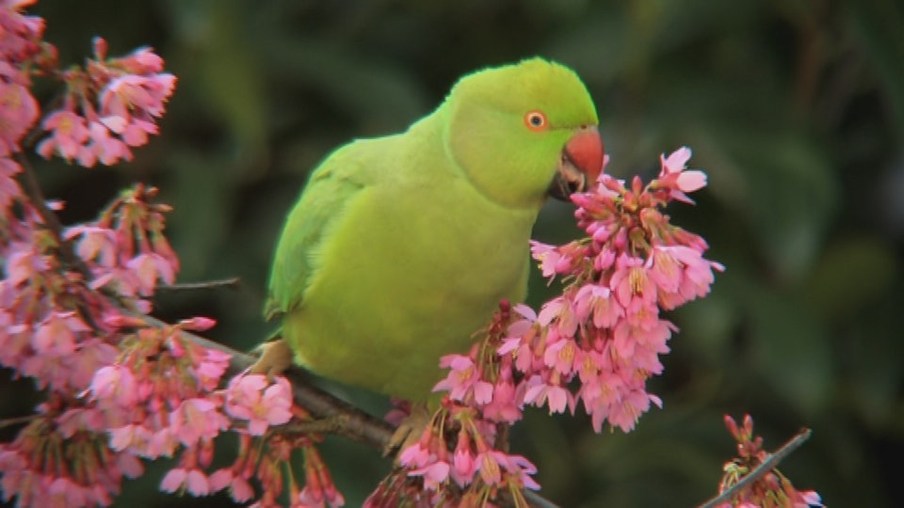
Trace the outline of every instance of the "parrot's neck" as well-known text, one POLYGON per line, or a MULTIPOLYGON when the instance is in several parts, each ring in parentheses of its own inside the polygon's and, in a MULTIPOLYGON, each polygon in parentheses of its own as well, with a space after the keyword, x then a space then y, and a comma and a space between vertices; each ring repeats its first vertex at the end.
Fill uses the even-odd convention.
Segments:
MULTIPOLYGON (((468 151, 480 150, 480 147, 471 147, 468 142, 462 143, 462 137, 455 138, 451 133, 452 120, 455 112, 447 99, 436 111, 412 125, 409 130, 422 129, 424 138, 441 140, 441 156, 446 160, 450 161, 449 168, 458 177, 466 180, 473 189, 491 204, 519 214, 525 214, 531 217, 532 223, 545 201, 545 190, 535 194, 519 193, 507 183, 494 182, 495 192, 491 192, 485 181, 477 176, 504 172, 500 164, 512 164, 512 161, 499 161, 499 154, 485 154, 485 157, 476 157, 468 151)), ((459 129, 466 127, 459 124, 459 129)))

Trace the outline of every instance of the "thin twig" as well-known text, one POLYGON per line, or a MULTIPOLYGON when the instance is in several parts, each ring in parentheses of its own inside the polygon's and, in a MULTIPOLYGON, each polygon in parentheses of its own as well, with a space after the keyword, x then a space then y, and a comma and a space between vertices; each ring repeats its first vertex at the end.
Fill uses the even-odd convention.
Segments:
POLYGON ((29 415, 4 419, 0 420, 0 429, 12 426, 30 422, 36 419, 41 417, 43 415, 35 413, 35 414, 29 415))
POLYGON ((537 493, 529 490, 524 490, 524 496, 533 508, 559 508, 559 506, 548 500, 537 493))
MULTIPOLYGON (((49 228, 62 246, 65 243, 63 239, 63 228, 56 214, 47 206, 45 197, 38 181, 34 169, 29 160, 20 152, 15 155, 16 160, 22 168, 21 179, 26 196, 28 196, 34 207, 44 221, 45 226, 49 228)), ((74 254, 68 247, 61 249, 65 261, 76 264, 81 271, 83 265, 80 259, 74 256, 74 254)))
POLYGON ((346 428, 348 419, 346 415, 339 414, 329 418, 300 421, 295 421, 273 428, 281 433, 313 434, 335 434, 342 431, 342 429, 346 428))
POLYGON ((719 504, 727 502, 736 494, 747 487, 751 484, 776 467, 779 463, 803 444, 810 437, 812 432, 810 429, 804 428, 775 452, 769 456, 749 473, 742 478, 735 484, 725 491, 701 505, 699 508, 714 508, 719 504))
POLYGON ((232 277, 228 278, 188 283, 178 283, 167 285, 160 285, 155 288, 159 291, 186 291, 205 290, 223 288, 228 288, 233 289, 238 287, 240 283, 240 277, 232 277))

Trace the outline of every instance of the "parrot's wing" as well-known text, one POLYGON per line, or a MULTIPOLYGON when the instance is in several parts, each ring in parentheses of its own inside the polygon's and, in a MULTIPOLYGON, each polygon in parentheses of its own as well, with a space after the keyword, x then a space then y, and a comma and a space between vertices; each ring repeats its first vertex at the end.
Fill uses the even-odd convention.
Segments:
POLYGON ((302 195, 288 217, 277 247, 269 284, 269 297, 264 310, 267 319, 273 319, 294 309, 299 305, 316 269, 315 263, 317 254, 329 237, 332 231, 343 218, 345 209, 362 195, 363 191, 374 181, 371 174, 358 156, 363 144, 359 141, 342 148, 333 153, 315 170, 302 195))

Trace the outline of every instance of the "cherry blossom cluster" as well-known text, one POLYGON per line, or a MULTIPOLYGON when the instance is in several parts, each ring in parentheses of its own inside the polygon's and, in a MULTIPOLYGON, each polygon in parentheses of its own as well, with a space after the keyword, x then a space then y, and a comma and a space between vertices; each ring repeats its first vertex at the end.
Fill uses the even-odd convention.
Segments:
POLYGON ((198 452, 186 447, 178 465, 163 478, 161 490, 203 496, 226 489, 235 502, 244 503, 256 497, 255 507, 264 508, 279 507, 279 497, 288 489, 289 506, 293 508, 312 507, 338 507, 344 505, 344 498, 337 489, 315 445, 319 437, 305 433, 273 431, 273 427, 285 424, 294 418, 298 421, 309 421, 310 417, 301 407, 293 406, 291 388, 287 380, 278 376, 273 384, 264 375, 240 375, 230 380, 226 389, 218 392, 216 400, 223 404, 215 410, 222 409, 232 422, 232 428, 239 441, 238 452, 232 464, 214 471, 208 476, 203 470, 211 464, 212 452, 205 454, 203 448, 198 452), (296 473, 297 461, 295 455, 300 455, 303 465, 301 474, 296 473), (262 494, 256 495, 251 483, 258 483, 262 494))
POLYGON ((44 21, 40 17, 24 15, 21 10, 30 2, 19 0, 0 0, 0 71, 0 161, 20 150, 20 142, 39 116, 39 105, 30 92, 30 69, 38 64, 55 60, 55 49, 42 41, 44 29, 44 21))
POLYGON ((74 67, 59 74, 67 87, 61 108, 46 116, 42 123, 42 129, 50 134, 38 146, 38 153, 47 158, 57 155, 69 161, 76 160, 80 166, 92 167, 98 162, 105 165, 112 165, 133 158, 131 148, 146 145, 149 135, 159 133, 155 120, 164 113, 165 103, 173 91, 176 80, 174 75, 163 72, 163 60, 149 48, 141 48, 126 56, 118 58, 107 58, 107 42, 101 38, 94 38, 94 59, 88 59, 84 68, 74 67))
POLYGON ((244 503, 258 497, 253 506, 267 508, 281 506, 278 499, 288 487, 289 507, 338 507, 344 505, 344 498, 337 489, 315 446, 316 436, 271 431, 272 427, 287 424, 293 417, 305 421, 310 417, 298 407, 293 407, 290 385, 285 378, 278 378, 272 384, 264 375, 241 375, 231 379, 224 390, 217 391, 205 398, 187 399, 182 394, 180 405, 190 404, 174 418, 162 432, 183 434, 179 439, 183 447, 178 465, 167 473, 162 480, 161 489, 167 492, 204 496, 226 489, 235 502, 244 503), (213 458, 213 438, 228 427, 238 437, 238 452, 233 463, 207 474, 213 458), (292 455, 301 455, 304 471, 299 475, 295 470, 297 462, 292 455), (254 482, 260 486, 261 494, 255 495, 254 482))
POLYGON ((626 432, 632 430, 639 416, 653 404, 661 405, 660 399, 646 391, 646 380, 664 369, 658 356, 669 351, 667 342, 677 328, 659 314, 707 294, 714 279, 713 270, 723 270, 722 266, 703 257, 708 244, 700 237, 671 224, 662 210, 672 200, 691 202, 686 194, 705 186, 705 174, 685 168, 691 151, 684 147, 667 156, 660 156, 661 170, 658 177, 645 185, 636 176, 629 185, 604 173, 592 191, 573 195, 577 223, 588 236, 557 247, 533 241, 532 252, 546 278, 561 277, 566 283, 561 295, 546 302, 537 313, 523 304, 514 307, 514 317, 501 344, 490 354, 481 349, 478 354, 446 356, 441 363, 450 373, 436 388, 449 391, 450 398, 475 406, 491 421, 512 423, 519 419, 524 405, 546 406, 550 413, 573 412, 581 405, 592 418, 593 429, 600 432, 605 422, 626 432))
MULTIPOLYGON (((788 478, 776 469, 773 469, 746 487, 739 490, 730 501, 720 504, 717 508, 771 508, 790 507, 795 508, 822 507, 821 497, 813 490, 803 491, 797 490, 788 478)), ((741 426, 730 416, 726 415, 724 419, 727 428, 737 443, 738 457, 725 464, 723 469, 725 473, 720 484, 720 494, 734 486, 742 478, 762 463, 769 457, 769 453, 762 448, 763 441, 761 437, 753 435, 753 420, 749 415, 745 415, 741 426)))
POLYGON ((691 150, 685 147, 660 158, 660 175, 645 185, 636 175, 629 184, 603 173, 592 191, 573 195, 578 225, 588 236, 558 247, 533 242, 532 254, 540 263, 544 277, 562 277, 566 284, 561 295, 545 303, 537 314, 523 306, 516 309, 522 317, 509 328, 510 335, 497 352, 510 359, 521 380, 517 389, 518 404, 546 405, 551 413, 574 411, 580 404, 591 417, 593 427, 598 433, 606 422, 627 432, 633 429, 639 416, 653 405, 661 406, 660 399, 646 390, 646 379, 663 371, 659 356, 670 351, 666 343, 677 328, 659 314, 707 294, 714 279, 713 272, 723 270, 723 266, 702 257, 708 246, 703 238, 672 224, 663 210, 671 201, 692 202, 686 194, 704 187, 707 179, 702 171, 686 169, 691 150))
POLYGON ((96 38, 94 58, 83 67, 58 70, 55 47, 43 41, 44 20, 22 13, 32 0, 0 0, 0 267, 0 365, 29 380, 45 395, 34 414, 1 422, 23 425, 14 441, 0 444, 0 495, 20 507, 71 506, 109 506, 120 491, 123 479, 143 475, 145 460, 178 456, 177 465, 164 476, 161 490, 201 496, 227 489, 238 503, 258 498, 256 506, 271 507, 287 488, 291 506, 340 506, 344 503, 315 447, 317 436, 290 433, 274 427, 310 417, 294 405, 288 380, 247 374, 224 380, 231 355, 201 346, 188 334, 209 329, 215 321, 200 316, 167 325, 147 317, 158 284, 174 284, 180 261, 165 237, 165 215, 171 207, 156 202, 157 189, 140 184, 120 193, 95 221, 62 228, 55 214, 64 204, 44 201, 25 153, 31 146, 42 111, 31 93, 32 79, 40 77, 63 82, 62 109, 46 112, 41 127, 51 133, 37 147, 45 158, 55 154, 85 167, 131 159, 131 148, 148 142, 176 80, 163 71, 163 60, 146 47, 121 58, 107 58, 106 42, 96 38), (238 456, 231 466, 210 472, 217 438, 238 437, 238 456), (301 455, 303 467, 299 472, 293 455, 301 455))
MULTIPOLYGON (((39 389, 45 390, 46 398, 13 442, 0 444, 0 470, 4 500, 17 497, 17 506, 85 506, 108 505, 119 491, 123 477, 135 477, 144 471, 136 453, 112 446, 109 430, 122 424, 126 415, 103 410, 104 402, 131 400, 146 396, 152 383, 139 384, 134 376, 127 376, 117 367, 134 337, 158 334, 158 329, 131 330, 136 325, 119 305, 133 306, 124 294, 107 295, 92 286, 91 276, 74 267, 87 260, 75 258, 65 259, 66 245, 17 184, 10 195, 10 202, 3 211, 4 234, 0 255, 4 260, 0 291, 0 363, 18 375, 31 378, 39 389), (95 400, 87 395, 115 373, 120 375, 114 384, 106 383, 108 400, 95 400)), ((220 368, 204 367, 215 383, 225 368, 224 359, 219 358, 220 368)), ((199 320, 191 320, 180 326, 187 329, 199 320)))
POLYGON ((123 192, 100 214, 98 221, 69 227, 63 233, 63 240, 74 242, 76 253, 90 270, 92 276, 91 289, 106 289, 126 298, 144 312, 150 311, 151 302, 142 298, 152 296, 159 282, 172 284, 179 269, 179 260, 163 233, 165 213, 171 210, 168 205, 151 202, 159 191, 155 188, 140 184, 123 192))

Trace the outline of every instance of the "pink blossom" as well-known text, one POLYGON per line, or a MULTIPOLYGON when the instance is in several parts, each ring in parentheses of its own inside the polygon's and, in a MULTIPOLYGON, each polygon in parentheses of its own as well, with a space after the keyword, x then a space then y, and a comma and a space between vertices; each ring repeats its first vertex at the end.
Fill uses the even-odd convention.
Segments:
POLYGON ((163 59, 154 53, 152 47, 140 47, 124 57, 118 58, 114 60, 114 64, 129 73, 134 74, 147 74, 158 73, 163 70, 163 59))
POLYGON ((582 360, 582 352, 573 339, 563 338, 562 339, 548 343, 546 349, 544 356, 544 361, 547 366, 553 369, 560 374, 567 376, 575 370, 575 366, 580 364, 582 360))
POLYGON ((228 421, 218 410, 219 406, 213 401, 208 399, 196 397, 182 401, 176 410, 170 413, 169 418, 170 427, 175 437, 185 446, 193 446, 201 439, 211 440, 230 425, 228 421))
POLYGON ((179 442, 171 428, 167 427, 157 429, 151 433, 150 438, 146 445, 143 449, 135 449, 136 453, 151 459, 157 458, 161 456, 171 457, 174 454, 179 442))
POLYGON ((186 469, 181 467, 172 469, 166 474, 161 482, 160 490, 173 493, 184 489, 195 496, 206 496, 211 492, 209 480, 203 472, 197 469, 186 469))
POLYGON ((78 156, 84 144, 88 141, 89 135, 86 119, 70 110, 58 110, 47 116, 42 123, 42 128, 52 133, 50 137, 44 139, 37 147, 37 152, 46 159, 56 154, 69 161, 78 156))
POLYGON ((679 173, 685 169, 688 161, 690 160, 692 153, 691 149, 685 146, 678 149, 673 152, 667 157, 664 154, 660 156, 661 165, 663 174, 670 174, 679 173))
POLYGON ((686 165, 691 156, 691 150, 687 147, 682 147, 667 156, 660 155, 661 169, 658 181, 660 185, 670 190, 670 198, 688 203, 694 203, 685 193, 697 191, 706 185, 707 181, 706 174, 699 170, 687 170, 686 165))
POLYGON ((279 377, 274 384, 269 386, 265 376, 261 375, 244 375, 233 378, 230 382, 226 392, 226 412, 234 418, 248 420, 248 432, 252 435, 263 435, 269 426, 284 424, 291 419, 290 409, 292 404, 291 387, 285 378, 279 377))
POLYGON ((14 200, 22 195, 22 191, 18 183, 15 179, 15 175, 21 172, 21 168, 17 162, 5 156, 0 156, 0 212, 5 214, 7 209, 14 200))
POLYGON ((573 337, 575 334, 580 323, 577 317, 576 310, 571 299, 564 296, 558 296, 546 302, 539 312, 537 322, 543 326, 547 326, 555 320, 555 330, 563 337, 573 337))
POLYGON ((533 309, 523 304, 518 304, 513 307, 514 312, 520 316, 520 318, 513 321, 507 329, 509 336, 521 336, 527 332, 531 328, 532 328, 537 320, 537 314, 533 309))
POLYGON ((110 365, 98 369, 91 382, 89 389, 94 399, 105 399, 113 402, 121 407, 131 409, 138 401, 137 383, 131 370, 119 365, 110 365))
POLYGON ((609 406, 608 419, 611 424, 620 428, 625 432, 630 432, 634 427, 640 415, 648 410, 651 402, 661 408, 661 400, 657 397, 647 393, 643 389, 633 390, 624 395, 619 402, 609 406))
POLYGON ((61 436, 65 438, 70 438, 77 432, 85 430, 96 432, 105 432, 111 423, 104 413, 96 408, 76 407, 71 407, 56 418, 57 429, 61 436))
POLYGON ((583 321, 592 320, 593 325, 599 328, 612 328, 624 314, 624 309, 613 296, 609 288, 595 284, 588 284, 580 288, 575 295, 575 313, 578 320, 583 321))
POLYGON ((110 429, 110 447, 116 451, 121 451, 128 448, 145 449, 151 438, 151 433, 143 426, 135 424, 129 424, 123 426, 110 429))
MULTIPOLYGON (((185 330, 200 331, 206 331, 212 328, 216 325, 216 320, 207 317, 197 316, 188 319, 184 319, 179 322, 179 327, 185 330)), ((224 353, 218 352, 226 355, 228 361, 229 355, 224 353)))
POLYGON ((169 260, 158 254, 153 252, 144 252, 133 258, 126 263, 126 267, 135 275, 137 284, 135 286, 139 294, 143 296, 148 296, 152 295, 157 284, 158 279, 168 284, 172 284, 175 280, 175 272, 177 268, 172 265, 169 260))
POLYGON ((5 62, 21 62, 29 58, 39 50, 38 43, 43 34, 45 23, 41 17, 23 15, 20 11, 36 0, 4 0, 0 5, 0 31, 3 35, 0 39, 0 58, 5 62))
POLYGON ((472 395, 477 404, 487 404, 492 398, 493 388, 491 384, 481 379, 472 359, 466 356, 453 354, 442 357, 440 361, 440 367, 451 369, 447 377, 435 385, 433 391, 445 390, 449 392, 452 399, 461 401, 472 395))
POLYGON ((520 455, 512 455, 496 452, 495 457, 502 469, 509 478, 513 477, 516 481, 515 487, 522 487, 539 491, 540 487, 531 476, 537 473, 537 467, 526 458, 520 455))
POLYGON ((195 366, 194 373, 200 385, 203 390, 212 391, 218 386, 220 380, 228 367, 231 356, 227 353, 212 349, 204 349, 201 361, 195 366))
POLYGON ((471 444, 466 432, 461 431, 459 435, 458 443, 453 454, 451 477, 459 486, 463 487, 471 483, 477 471, 477 464, 476 459, 471 449, 471 444))
POLYGON ((165 100, 171 95, 174 88, 176 78, 171 74, 158 74, 148 75, 126 74, 111 81, 101 92, 99 96, 100 108, 104 115, 116 116, 125 119, 125 123, 131 123, 132 112, 137 111, 153 116, 159 116, 163 114, 165 100))
POLYGON ((13 72, 5 61, 0 64, 0 86, 0 157, 7 156, 20 150, 19 144, 22 138, 37 119, 39 112, 39 107, 37 102, 24 84, 4 79, 4 74, 8 75, 13 72))
POLYGON ((123 475, 129 478, 136 478, 141 476, 144 472, 144 465, 138 458, 131 454, 127 453, 121 453, 116 455, 116 464, 119 470, 122 471, 123 475))
POLYGON ((810 490, 808 491, 797 491, 798 498, 794 500, 794 508, 821 507, 823 506, 820 495, 816 491, 810 490))
POLYGON ((642 259, 625 254, 621 254, 617 259, 614 272, 611 278, 610 287, 621 305, 627 309, 636 298, 645 303, 653 302, 657 295, 655 284, 648 274, 642 259))
POLYGON ((95 261, 105 267, 113 267, 117 261, 116 257, 117 251, 115 232, 109 228, 86 225, 78 225, 66 229, 63 236, 68 240, 80 237, 76 244, 76 254, 85 261, 95 261))
POLYGON ((74 312, 63 312, 53 311, 38 325, 31 343, 37 353, 59 356, 72 354, 76 350, 77 336, 91 330, 74 312))
POLYGON ((99 161, 103 164, 108 166, 113 165, 123 160, 132 160, 132 154, 127 145, 118 138, 110 135, 111 133, 108 127, 99 121, 90 121, 88 127, 89 134, 88 143, 80 148, 77 158, 79 164, 85 167, 91 168, 99 161))
POLYGON ((220 469, 215 472, 208 478, 211 492, 216 492, 228 487, 230 495, 235 502, 240 503, 246 502, 252 498, 254 494, 253 488, 247 480, 240 475, 236 475, 230 467, 225 469, 220 469))
POLYGON ((399 456, 399 463, 404 466, 411 468, 419 468, 429 463, 433 457, 428 448, 421 442, 417 442, 404 449, 399 456))
POLYGON ((99 368, 111 364, 115 359, 119 352, 117 348, 100 337, 88 334, 84 336, 77 348, 77 354, 63 358, 69 374, 68 384, 73 388, 80 391, 88 387, 94 375, 99 368))
POLYGON ((502 484, 502 474, 500 462, 507 463, 505 454, 496 450, 488 449, 478 454, 476 458, 481 479, 488 485, 494 486, 502 484))
POLYGON ((437 490, 441 484, 449 478, 450 468, 449 463, 438 461, 410 471, 408 476, 419 476, 423 478, 424 482, 424 487, 429 490, 437 490))
POLYGON ((527 382, 527 389, 524 395, 524 402, 539 407, 545 404, 548 405, 550 414, 564 412, 568 407, 572 407, 574 403, 573 395, 561 385, 545 381, 538 375, 533 375, 527 382))
POLYGON ((491 421, 500 422, 505 422, 511 424, 521 419, 522 413, 517 404, 516 389, 510 374, 505 371, 502 376, 493 386, 493 393, 492 400, 482 408, 482 413, 483 417, 491 421))
POLYGON ((652 248, 651 254, 644 267, 648 269, 650 278, 656 283, 660 293, 674 293, 678 291, 682 278, 682 267, 671 251, 676 247, 670 246, 657 245, 652 248))
POLYGON ((13 287, 18 287, 24 282, 36 277, 40 273, 48 269, 49 265, 49 257, 41 254, 35 250, 33 245, 21 243, 12 243, 7 251, 6 264, 6 280, 13 287))
POLYGON ((534 361, 534 354, 532 349, 530 343, 520 336, 507 337, 496 351, 500 355, 507 355, 513 359, 513 366, 519 371, 525 373, 532 369, 534 361))
POLYGON ((534 258, 540 261, 540 266, 543 276, 551 278, 558 274, 566 273, 570 265, 570 260, 561 254, 556 247, 531 240, 531 251, 534 258))

